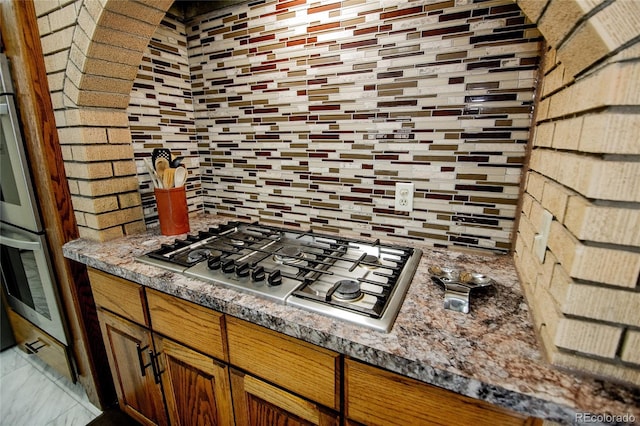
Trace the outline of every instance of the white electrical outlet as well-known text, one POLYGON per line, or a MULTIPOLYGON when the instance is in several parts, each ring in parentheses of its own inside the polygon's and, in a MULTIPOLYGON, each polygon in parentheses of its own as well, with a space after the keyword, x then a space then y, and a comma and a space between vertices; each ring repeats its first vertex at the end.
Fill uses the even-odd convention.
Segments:
POLYGON ((395 211, 404 211, 409 212, 413 211, 413 207, 414 183, 396 183, 395 200, 395 211))

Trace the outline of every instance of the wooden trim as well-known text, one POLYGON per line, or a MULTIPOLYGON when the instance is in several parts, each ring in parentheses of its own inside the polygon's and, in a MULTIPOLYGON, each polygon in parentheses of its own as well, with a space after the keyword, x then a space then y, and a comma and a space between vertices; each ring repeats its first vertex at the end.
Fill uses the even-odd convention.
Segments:
POLYGON ((111 380, 105 351, 99 331, 99 325, 85 267, 64 258, 61 248, 63 244, 78 237, 78 231, 65 172, 46 72, 34 5, 32 0, 9 0, 0 2, 0 25, 3 47, 12 64, 18 105, 29 162, 32 166, 32 173, 50 251, 70 335, 70 348, 73 353, 79 380, 85 389, 92 403, 102 408, 105 400, 114 399, 115 394, 111 380))

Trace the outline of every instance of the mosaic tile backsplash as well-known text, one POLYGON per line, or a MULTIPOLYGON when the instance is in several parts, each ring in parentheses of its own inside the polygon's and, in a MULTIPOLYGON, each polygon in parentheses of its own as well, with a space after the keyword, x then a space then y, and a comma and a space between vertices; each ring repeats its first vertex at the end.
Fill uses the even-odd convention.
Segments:
MULTIPOLYGON (((170 125, 187 132, 153 141, 138 141, 132 126, 139 156, 157 142, 178 147, 193 159, 191 204, 212 213, 313 229, 317 232, 355 232, 363 236, 401 240, 420 239, 441 247, 462 246, 502 251, 510 249, 524 157, 529 134, 541 39, 540 34, 511 1, 376 1, 362 0, 312 3, 296 0, 251 2, 205 15, 186 24, 186 52, 190 69, 188 78, 183 64, 159 64, 168 53, 150 46, 150 60, 159 70, 170 71, 191 84, 179 90, 194 109, 182 116, 177 105, 161 106, 153 114, 170 125), (415 187, 413 212, 394 211, 395 183, 413 182, 415 187), (195 125, 189 128, 192 113, 195 125)), ((176 36, 166 36, 182 49, 179 26, 168 18, 158 33, 172 31, 176 36)), ((145 83, 150 87, 171 86, 164 77, 145 83)), ((153 199, 146 198, 151 221, 153 199)), ((148 139, 153 132, 146 129, 138 133, 148 139)), ((150 90, 137 85, 140 94, 150 90)))

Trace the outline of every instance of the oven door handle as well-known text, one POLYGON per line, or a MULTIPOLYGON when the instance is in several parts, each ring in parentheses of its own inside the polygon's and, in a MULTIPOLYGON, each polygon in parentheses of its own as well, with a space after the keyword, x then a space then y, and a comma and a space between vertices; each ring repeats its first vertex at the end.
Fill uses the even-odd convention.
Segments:
POLYGON ((32 251, 37 251, 42 249, 42 244, 38 241, 32 241, 12 238, 4 235, 0 235, 0 244, 6 246, 17 249, 20 249, 32 251))

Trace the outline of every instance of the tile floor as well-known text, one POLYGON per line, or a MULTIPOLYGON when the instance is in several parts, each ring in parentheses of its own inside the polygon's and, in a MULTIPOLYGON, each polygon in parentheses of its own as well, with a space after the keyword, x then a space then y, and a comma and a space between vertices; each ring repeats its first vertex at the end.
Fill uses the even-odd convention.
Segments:
POLYGON ((101 411, 90 403, 82 387, 78 384, 73 384, 46 365, 35 356, 30 356, 15 347, 10 348, 0 352, 0 426, 84 426, 99 415, 101 411))

